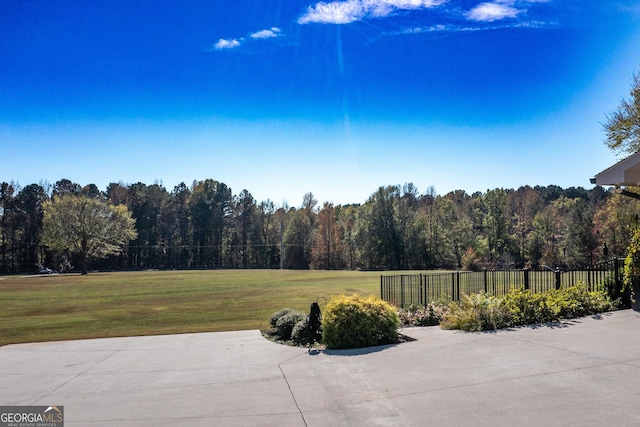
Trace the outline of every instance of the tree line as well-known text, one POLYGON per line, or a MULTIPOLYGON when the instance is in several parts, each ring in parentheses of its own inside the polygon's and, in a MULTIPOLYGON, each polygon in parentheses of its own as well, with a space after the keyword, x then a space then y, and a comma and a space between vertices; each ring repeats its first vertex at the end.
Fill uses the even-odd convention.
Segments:
POLYGON ((631 234, 629 229, 637 222, 640 206, 638 202, 599 187, 587 190, 581 187, 564 189, 554 185, 491 190, 469 194, 461 190, 438 196, 432 187, 421 194, 414 184, 383 186, 373 193, 364 204, 338 205, 328 202, 319 204, 312 193, 305 194, 300 206, 279 205, 270 200, 257 202, 247 189, 236 194, 224 183, 211 179, 193 182, 191 186, 182 183, 169 190, 159 183, 110 183, 104 192, 91 183, 85 186, 63 179, 53 184, 33 184, 23 187, 11 182, 0 183, 0 269, 2 273, 29 272, 43 265, 58 269, 80 268, 82 261, 73 253, 43 245, 43 205, 54 197, 69 195, 103 200, 115 206, 126 206, 135 222, 136 234, 120 254, 90 261, 93 269, 281 268, 292 269, 498 269, 548 266, 555 268, 583 268, 607 257, 625 254, 631 234))
MULTIPOLYGON (((102 192, 94 184, 82 185, 63 179, 53 184, 32 184, 22 188, 14 182, 0 182, 0 273, 27 272, 45 265, 67 269, 79 262, 87 267, 88 244, 61 243, 55 239, 57 229, 43 231, 44 207, 54 205, 46 202, 68 196, 99 200, 114 206, 105 210, 109 216, 121 217, 126 245, 103 253, 119 253, 93 260, 93 267, 103 269, 194 268, 389 269, 489 269, 550 267, 557 268, 584 268, 605 257, 625 255, 640 214, 640 203, 599 186, 589 190, 580 187, 564 189, 554 185, 491 190, 470 194, 459 190, 440 196, 431 188, 421 195, 413 184, 382 186, 361 205, 336 205, 325 201, 320 207, 312 193, 305 194, 301 206, 277 205, 271 200, 257 202, 247 189, 234 196, 229 186, 215 180, 194 181, 190 187, 182 183, 169 191, 162 185, 112 183, 102 192), (135 221, 135 230, 128 229, 129 213, 135 221), (75 251, 61 246, 76 246, 75 251)), ((617 154, 633 154, 640 151, 640 74, 634 74, 629 95, 608 115, 604 124, 605 144, 617 154)), ((69 218, 50 215, 50 223, 63 223, 69 218)), ((81 202, 78 206, 105 206, 101 203, 81 202)))

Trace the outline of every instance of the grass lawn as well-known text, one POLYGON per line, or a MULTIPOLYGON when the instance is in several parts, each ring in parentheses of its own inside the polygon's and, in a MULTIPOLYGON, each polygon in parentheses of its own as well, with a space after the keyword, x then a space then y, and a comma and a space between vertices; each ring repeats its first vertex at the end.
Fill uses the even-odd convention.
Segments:
MULTIPOLYGON (((310 304, 318 298, 343 294, 380 295, 380 272, 330 271, 230 270, 202 271, 168 271, 93 273, 84 276, 73 274, 42 276, 0 276, 0 344, 87 338, 251 329, 267 328, 270 315, 281 308, 288 307, 308 312, 310 304)), ((323 310, 326 300, 319 298, 323 310)))

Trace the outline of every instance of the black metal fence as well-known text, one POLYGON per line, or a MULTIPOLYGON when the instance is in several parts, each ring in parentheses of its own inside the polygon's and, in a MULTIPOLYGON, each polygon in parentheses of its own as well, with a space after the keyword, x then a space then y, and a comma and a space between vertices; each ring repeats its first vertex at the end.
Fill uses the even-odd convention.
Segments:
POLYGON ((622 288, 622 276, 624 259, 617 258, 609 261, 601 262, 586 270, 564 271, 550 269, 534 270, 518 270, 467 272, 460 271, 445 273, 433 273, 382 275, 380 285, 381 298, 386 301, 400 308, 405 308, 412 304, 425 305, 438 298, 448 298, 457 302, 462 294, 470 294, 483 292, 498 296, 506 294, 513 288, 521 288, 536 293, 573 286, 579 283, 585 284, 590 291, 599 286, 605 286, 611 296, 615 296, 622 288))

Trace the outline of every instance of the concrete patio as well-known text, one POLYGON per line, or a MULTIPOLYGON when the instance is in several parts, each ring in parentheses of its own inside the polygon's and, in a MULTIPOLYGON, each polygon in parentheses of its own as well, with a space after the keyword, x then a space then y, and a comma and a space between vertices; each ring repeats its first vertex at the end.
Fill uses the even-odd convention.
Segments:
POLYGON ((64 405, 66 426, 372 426, 413 426, 417 425, 478 426, 565 426, 640 425, 640 314, 630 309, 553 325, 541 325, 494 332, 474 333, 441 330, 437 327, 404 329, 403 333, 417 340, 397 345, 344 351, 314 351, 275 344, 263 338, 257 330, 233 332, 134 337, 11 345, 0 347, 0 405, 64 405))

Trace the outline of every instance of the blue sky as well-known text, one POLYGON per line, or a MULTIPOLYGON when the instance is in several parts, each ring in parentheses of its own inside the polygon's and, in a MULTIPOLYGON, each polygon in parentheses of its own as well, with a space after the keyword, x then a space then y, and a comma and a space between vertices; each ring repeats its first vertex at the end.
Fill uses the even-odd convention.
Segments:
POLYGON ((439 195, 458 189, 471 192, 531 185, 590 186, 589 179, 618 160, 603 144, 602 122, 629 92, 633 72, 640 72, 640 3, 627 1, 567 0, 352 0, 319 2, 304 0, 173 1, 97 0, 88 1, 0 0, 0 181, 17 181, 23 186, 46 179, 52 183, 63 178, 105 189, 109 182, 162 182, 169 190, 181 182, 214 178, 227 184, 237 194, 247 188, 256 199, 299 206, 305 192, 313 192, 318 200, 343 204, 364 202, 379 186, 412 182, 423 192, 432 186, 439 195))

